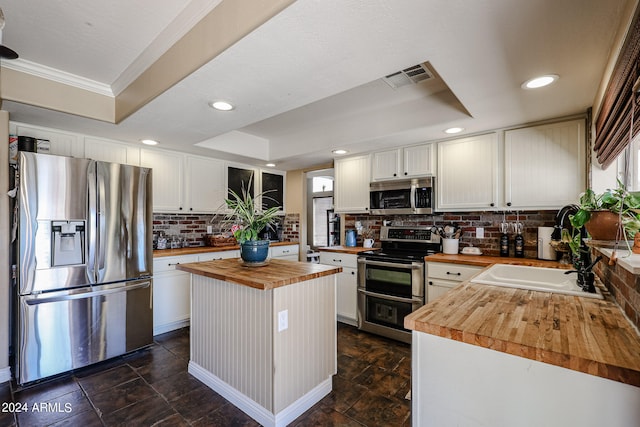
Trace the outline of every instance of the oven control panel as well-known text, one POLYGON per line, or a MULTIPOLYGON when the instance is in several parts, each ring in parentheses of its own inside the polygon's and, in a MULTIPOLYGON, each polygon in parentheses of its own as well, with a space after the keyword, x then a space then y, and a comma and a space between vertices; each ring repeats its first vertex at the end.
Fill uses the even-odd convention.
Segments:
POLYGON ((401 226, 383 226, 381 229, 381 240, 386 241, 409 241, 418 242, 435 243, 439 242, 440 236, 431 233, 431 227, 401 226))

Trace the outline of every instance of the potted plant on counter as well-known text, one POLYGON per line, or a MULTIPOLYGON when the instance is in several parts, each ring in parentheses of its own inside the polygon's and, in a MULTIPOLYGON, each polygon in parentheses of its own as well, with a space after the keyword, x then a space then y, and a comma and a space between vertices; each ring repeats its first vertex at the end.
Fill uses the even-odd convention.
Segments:
POLYGON ((588 188, 580 197, 579 209, 570 219, 572 226, 577 229, 585 228, 593 240, 608 241, 624 239, 628 243, 629 238, 633 239, 635 235, 640 229, 640 219, 637 214, 640 210, 640 197, 628 191, 619 180, 616 189, 609 189, 599 195, 588 188))
POLYGON ((251 178, 247 187, 242 186, 242 194, 237 194, 234 190, 229 190, 230 197, 225 200, 226 207, 232 212, 225 214, 226 220, 233 224, 231 230, 240 247, 240 253, 245 265, 263 265, 268 257, 269 240, 259 240, 259 234, 264 228, 269 227, 273 228, 278 215, 279 207, 275 206, 267 209, 259 209, 256 205, 256 200, 261 200, 266 197, 264 192, 252 197, 250 192, 251 178))

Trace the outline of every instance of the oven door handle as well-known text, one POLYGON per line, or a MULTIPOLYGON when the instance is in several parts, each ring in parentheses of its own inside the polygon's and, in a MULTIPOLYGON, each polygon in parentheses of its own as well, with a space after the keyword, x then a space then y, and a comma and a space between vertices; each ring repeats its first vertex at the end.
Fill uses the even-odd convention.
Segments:
POLYGON ((359 258, 357 262, 364 264, 367 266, 372 265, 370 266, 390 267, 394 268, 412 270, 419 269, 425 264, 418 262, 412 262, 409 264, 398 263, 379 261, 368 260, 365 258, 359 258))
POLYGON ((358 291, 364 295, 369 296, 375 297, 392 301, 408 303, 423 303, 422 298, 406 298, 398 297, 390 295, 377 293, 364 290, 360 288, 358 291))

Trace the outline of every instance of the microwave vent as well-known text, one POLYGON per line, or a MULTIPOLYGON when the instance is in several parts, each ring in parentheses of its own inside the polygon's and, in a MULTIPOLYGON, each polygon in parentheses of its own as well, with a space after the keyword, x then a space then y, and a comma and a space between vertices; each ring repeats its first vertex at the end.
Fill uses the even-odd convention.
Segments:
POLYGON ((390 86, 395 89, 406 85, 417 84, 426 80, 433 78, 433 73, 428 68, 426 63, 422 63, 391 74, 384 77, 383 80, 390 86))

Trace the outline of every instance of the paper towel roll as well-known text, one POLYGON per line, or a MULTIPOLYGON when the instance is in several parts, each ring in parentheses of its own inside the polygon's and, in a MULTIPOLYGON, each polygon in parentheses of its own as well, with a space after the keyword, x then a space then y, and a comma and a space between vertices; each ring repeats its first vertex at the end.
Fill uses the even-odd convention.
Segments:
POLYGON ((538 227, 538 258, 546 260, 557 260, 557 255, 555 250, 550 244, 551 239, 551 235, 553 231, 553 227, 538 227))

